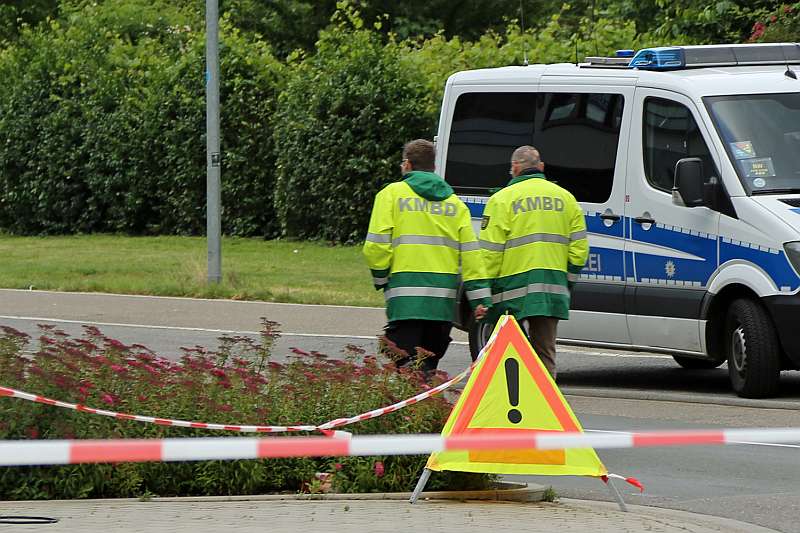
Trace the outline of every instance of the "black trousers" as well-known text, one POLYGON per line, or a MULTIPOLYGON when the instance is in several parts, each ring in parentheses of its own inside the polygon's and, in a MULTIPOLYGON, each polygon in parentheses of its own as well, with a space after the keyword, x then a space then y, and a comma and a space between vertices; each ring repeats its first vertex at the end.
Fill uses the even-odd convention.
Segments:
POLYGON ((439 361, 444 355, 452 339, 450 335, 452 323, 448 321, 416 320, 401 320, 390 322, 385 328, 385 338, 390 342, 389 347, 397 349, 397 357, 394 361, 398 367, 408 364, 419 364, 419 368, 424 371, 431 371, 436 369, 439 361))

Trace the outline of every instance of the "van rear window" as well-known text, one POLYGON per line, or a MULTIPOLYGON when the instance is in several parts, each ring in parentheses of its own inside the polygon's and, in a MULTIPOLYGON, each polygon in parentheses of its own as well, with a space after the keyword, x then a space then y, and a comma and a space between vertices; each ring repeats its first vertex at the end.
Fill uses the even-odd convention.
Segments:
POLYGON ((545 172, 549 179, 558 183, 574 194, 580 202, 604 203, 611 195, 624 99, 617 94, 565 93, 484 93, 461 94, 457 100, 449 137, 445 177, 458 193, 488 195, 492 189, 504 186, 509 180, 510 155, 518 146, 529 144, 538 148, 546 165, 545 172))

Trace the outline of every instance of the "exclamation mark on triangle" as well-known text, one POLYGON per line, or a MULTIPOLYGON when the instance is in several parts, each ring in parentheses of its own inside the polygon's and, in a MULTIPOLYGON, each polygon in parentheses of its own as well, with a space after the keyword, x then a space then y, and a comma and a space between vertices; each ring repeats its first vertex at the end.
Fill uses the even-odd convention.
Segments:
MULTIPOLYGON (((512 407, 516 407, 519 405, 519 364, 517 360, 513 358, 505 359, 504 364, 509 402, 512 407)), ((510 422, 516 424, 520 423, 522 419, 522 414, 517 408, 513 408, 509 410, 507 415, 510 422)))

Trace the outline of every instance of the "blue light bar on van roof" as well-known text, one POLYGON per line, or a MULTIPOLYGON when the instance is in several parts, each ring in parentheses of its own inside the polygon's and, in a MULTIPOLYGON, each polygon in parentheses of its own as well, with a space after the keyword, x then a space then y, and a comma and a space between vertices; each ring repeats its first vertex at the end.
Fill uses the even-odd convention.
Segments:
POLYGON ((776 43, 770 44, 723 45, 687 46, 659 47, 640 50, 628 64, 629 68, 635 68, 651 70, 671 70, 696 67, 714 67, 783 64, 800 64, 800 43, 776 43))
POLYGON ((658 47, 660 48, 645 49, 638 51, 629 63, 629 68, 635 68, 657 70, 664 70, 679 69, 686 66, 684 54, 682 49, 678 47, 658 47))

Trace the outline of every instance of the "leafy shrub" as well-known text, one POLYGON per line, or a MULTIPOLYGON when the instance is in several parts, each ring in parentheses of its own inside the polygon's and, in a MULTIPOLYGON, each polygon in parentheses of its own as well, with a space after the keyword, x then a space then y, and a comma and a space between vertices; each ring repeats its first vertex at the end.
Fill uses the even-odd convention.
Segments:
POLYGON ((601 18, 593 22, 586 18, 579 19, 577 28, 569 31, 562 23, 562 13, 555 13, 539 29, 523 31, 514 23, 510 23, 505 34, 487 33, 475 41, 465 41, 457 37, 449 39, 440 33, 429 39, 418 41, 410 40, 403 43, 404 50, 401 61, 405 69, 418 75, 425 85, 424 98, 424 111, 433 121, 438 117, 446 80, 451 75, 459 71, 515 65, 522 65, 526 56, 530 64, 567 62, 582 61, 588 55, 612 55, 616 50, 661 44, 650 36, 637 36, 633 22, 617 22, 601 18))
MULTIPOLYGON (((63 22, 51 21, 47 27, 25 31, 20 41, 0 56, 0 137, 6 140, 0 146, 0 227, 19 233, 125 232, 133 234, 156 233, 200 233, 204 231, 206 160, 205 156, 204 35, 203 20, 189 11, 164 3, 141 0, 109 0, 98 5, 85 3, 68 11, 63 22)), ((222 121, 224 231, 229 234, 271 236, 275 229, 271 197, 274 160, 269 128, 281 67, 264 42, 247 40, 223 20, 221 27, 222 121)))
POLYGON ((753 42, 796 42, 800 41, 800 2, 780 6, 780 8, 754 23, 749 41, 753 42))
POLYGON ((363 240, 375 193, 388 182, 398 179, 401 148, 404 142, 417 137, 433 137, 435 121, 422 110, 425 84, 418 74, 404 70, 398 59, 400 48, 395 42, 383 43, 379 35, 365 28, 355 12, 338 12, 334 27, 321 34, 316 54, 291 64, 286 89, 280 94, 274 125, 277 164, 276 207, 284 234, 292 237, 324 239, 345 242, 363 240))
MULTIPOLYGON (((140 345, 128 346, 102 335, 96 328, 87 327, 80 339, 43 325, 38 350, 31 356, 23 354, 31 340, 28 336, 4 326, 0 338, 0 384, 67 401, 130 413, 221 423, 293 425, 300 423, 317 423, 374 409, 416 394, 424 385, 418 372, 399 371, 353 349, 345 359, 331 359, 322 354, 297 349, 287 364, 270 361, 271 345, 277 335, 274 323, 266 323, 261 342, 235 337, 223 338, 219 350, 212 352, 199 348, 186 349, 179 363, 162 358, 140 345)), ((332 473, 334 487, 341 491, 406 491, 412 488, 425 463, 425 456, 389 457, 304 458, 264 460, 4 468, 0 472, 0 499, 133 497, 145 494, 168 495, 219 495, 308 490, 317 472, 332 473)), ((162 438, 211 435, 220 433, 116 420, 12 399, 1 399, 0 404, 0 439, 162 438)), ((444 397, 436 397, 400 411, 346 428, 356 433, 430 433, 439 431, 453 406, 444 397)), ((491 477, 450 473, 435 476, 430 488, 442 487, 461 488, 485 486, 491 477)))

